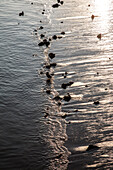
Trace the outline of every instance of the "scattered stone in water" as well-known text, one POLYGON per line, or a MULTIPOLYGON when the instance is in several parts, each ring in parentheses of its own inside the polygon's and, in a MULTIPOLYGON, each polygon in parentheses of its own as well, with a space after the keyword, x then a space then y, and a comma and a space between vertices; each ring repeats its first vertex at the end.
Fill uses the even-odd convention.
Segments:
POLYGON ((104 89, 107 90, 107 88, 104 89))
POLYGON ((70 81, 67 85, 70 86, 75 82, 70 81))
POLYGON ((52 83, 51 78, 48 78, 46 81, 47 84, 51 84, 52 83))
POLYGON ((60 1, 60 4, 63 5, 64 1, 60 1))
POLYGON ((97 38, 101 40, 102 36, 102 34, 98 34, 97 37, 97 38))
POLYGON ((23 10, 20 14, 19 12, 19 16, 24 16, 24 12, 23 10))
POLYGON ((41 13, 44 14, 44 12, 41 13))
POLYGON ((46 36, 43 34, 41 34, 40 37, 43 38, 46 36))
POLYGON ((64 89, 68 88, 67 87, 67 83, 64 83, 60 86, 64 89))
POLYGON ((60 33, 63 35, 65 35, 65 32, 63 31, 60 33))
POLYGON ((56 67, 57 64, 56 63, 52 63, 51 62, 50 67, 56 67))
POLYGON ((57 0, 58 3, 60 3, 60 0, 57 0))
POLYGON ((43 46, 44 44, 44 42, 41 42, 37 45, 39 46, 43 46))
POLYGON ((51 79, 53 77, 48 73, 50 72, 46 72, 46 76, 51 79))
POLYGON ((31 5, 33 5, 33 2, 31 2, 31 5))
POLYGON ((71 97, 69 93, 66 94, 68 95, 65 95, 63 99, 68 102, 69 101, 71 100, 71 97))
POLYGON ((58 95, 56 96, 52 99, 57 101, 59 100, 62 100, 62 98, 58 95))
POLYGON ((63 23, 63 21, 60 22, 63 23))
POLYGON ((49 42, 50 41, 53 39, 49 38, 49 42))
POLYGON ((95 16, 93 14, 91 17, 92 21, 93 20, 95 16))
POLYGON ((43 26, 40 26, 39 30, 43 29, 43 26))
POLYGON ((49 56, 52 60, 55 56, 55 54, 53 53, 49 53, 49 56))
POLYGON ((95 150, 99 149, 99 147, 95 145, 89 145, 87 149, 85 150, 88 151, 95 150))
POLYGON ((65 118, 67 117, 67 114, 65 114, 60 117, 65 118))
POLYGON ((97 100, 98 101, 94 101, 94 104, 97 105, 101 103, 97 100))
POLYGON ((49 115, 47 112, 44 116, 44 118, 47 118, 49 115))
POLYGON ((88 87, 88 85, 85 85, 85 87, 88 87))
POLYGON ((99 75, 99 72, 97 72, 97 75, 99 75))
POLYGON ((58 8, 60 6, 57 2, 56 4, 53 4, 52 7, 54 8, 58 8))
POLYGON ((40 22, 41 23, 42 23, 41 19, 40 22))
POLYGON ((88 4, 88 7, 90 7, 90 4, 88 4))
POLYGON ((57 36, 55 35, 54 34, 52 38, 55 40, 57 39, 57 36))
POLYGON ((56 37, 59 39, 60 39, 63 37, 61 36, 56 37))
POLYGON ((47 89, 49 90, 46 90, 46 93, 49 94, 51 93, 51 90, 47 89))
POLYGON ((78 109, 77 109, 75 110, 74 111, 74 112, 78 112, 78 109))

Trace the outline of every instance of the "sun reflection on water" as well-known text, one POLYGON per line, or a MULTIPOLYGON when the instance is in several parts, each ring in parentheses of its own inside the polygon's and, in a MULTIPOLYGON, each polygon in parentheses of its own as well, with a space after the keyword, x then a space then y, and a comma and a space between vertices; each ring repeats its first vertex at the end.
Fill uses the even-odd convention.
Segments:
POLYGON ((110 23, 109 25, 110 19, 110 9, 111 1, 109 0, 95 0, 95 12, 96 14, 99 18, 98 27, 101 28, 99 29, 103 31, 103 33, 107 33, 109 29, 110 23))

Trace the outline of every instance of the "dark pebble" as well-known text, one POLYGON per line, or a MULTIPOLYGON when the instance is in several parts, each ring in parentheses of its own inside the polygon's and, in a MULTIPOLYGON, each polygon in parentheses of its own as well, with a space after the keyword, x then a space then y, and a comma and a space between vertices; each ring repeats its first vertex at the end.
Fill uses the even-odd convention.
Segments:
POLYGON ((61 116, 62 118, 66 118, 67 116, 67 114, 61 116))
POLYGON ((56 4, 53 4, 52 7, 54 8, 58 8, 60 6, 57 2, 56 4))
POLYGON ((96 105, 100 104, 99 103, 98 99, 97 101, 94 101, 95 106, 96 105))
POLYGON ((66 33, 63 31, 60 33, 63 35, 66 33))
POLYGON ((64 1, 60 1, 60 4, 63 5, 64 1))
POLYGON ((46 36, 43 34, 41 34, 40 37, 43 38, 46 36))
POLYGON ((41 13, 44 14, 44 12, 41 13))
POLYGON ((43 46, 44 44, 44 42, 41 42, 37 45, 39 46, 43 46))
POLYGON ((43 25, 42 27, 41 25, 39 29, 43 29, 43 25))
POLYGON ((57 0, 58 3, 60 3, 60 0, 57 0))
POLYGON ((53 78, 52 77, 49 73, 50 72, 46 72, 46 76, 49 78, 53 78))
POLYGON ((55 54, 53 53, 49 53, 49 56, 52 60, 55 56, 55 54))
POLYGON ((67 87, 67 83, 64 83, 60 86, 64 89, 68 88, 67 87))
POLYGON ((47 89, 49 90, 46 90, 46 93, 49 94, 51 93, 51 90, 47 89))
POLYGON ((23 12, 19 13, 19 16, 24 16, 24 12, 22 11, 23 12))
POLYGON ((31 5, 33 5, 33 2, 31 2, 31 5))
POLYGON ((57 38, 56 34, 55 36, 54 34, 52 38, 56 40, 57 38))
POLYGON ((56 67, 57 64, 56 63, 52 63, 51 62, 50 67, 56 67))
POLYGON ((47 112, 44 116, 44 118, 47 118, 49 115, 47 112))
POLYGON ((53 99, 57 101, 60 100, 62 100, 62 98, 58 95, 53 98, 53 99))
POLYGON ((66 94, 68 95, 65 95, 63 99, 68 102, 69 101, 71 100, 71 97, 69 93, 66 94))

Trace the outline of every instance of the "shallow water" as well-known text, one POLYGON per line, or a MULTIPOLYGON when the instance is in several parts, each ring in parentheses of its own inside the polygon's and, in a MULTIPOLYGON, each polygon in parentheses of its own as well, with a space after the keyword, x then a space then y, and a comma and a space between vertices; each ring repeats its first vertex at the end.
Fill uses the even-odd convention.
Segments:
POLYGON ((14 0, 4 1, 0 2, 0 66, 0 115, 1 117, 0 122, 1 126, 0 131, 0 169, 51 169, 101 169, 113 169, 113 155, 112 151, 113 143, 113 131, 112 126, 113 118, 112 113, 113 109, 112 104, 112 94, 113 90, 112 83, 113 67, 112 52, 112 46, 113 30, 112 31, 113 0, 100 1, 94 0, 81 1, 65 0, 64 4, 57 8, 51 8, 55 2, 51 0, 45 1, 46 0, 33 1, 33 5, 29 0, 20 1, 14 0), (52 40, 50 45, 47 49, 45 46, 39 47, 38 45, 42 40, 39 34, 44 34, 46 38, 50 38, 54 35, 60 36, 60 39, 52 40), (62 99, 68 92, 72 98, 68 103, 64 100, 55 100, 55 96, 59 95, 62 99), (85 151, 90 144, 95 144, 100 148, 87 152, 85 151), (64 83, 68 83, 73 81, 73 84, 64 89, 60 86, 64 83), (58 65, 47 70, 46 66, 53 62, 58 65), (55 58, 50 60, 48 56, 50 52, 55 53, 55 58), (49 82, 45 73, 54 74, 49 82), (97 37, 99 33, 103 34, 100 41, 97 37), (17 15, 24 10, 24 16, 17 15), (91 18, 92 13, 96 16, 93 21, 91 18), (94 101, 99 101, 99 104, 95 105, 94 101), (50 95, 45 92, 50 89, 50 95), (39 29, 41 25, 44 29, 39 29), (64 36, 60 33, 64 31, 64 36))

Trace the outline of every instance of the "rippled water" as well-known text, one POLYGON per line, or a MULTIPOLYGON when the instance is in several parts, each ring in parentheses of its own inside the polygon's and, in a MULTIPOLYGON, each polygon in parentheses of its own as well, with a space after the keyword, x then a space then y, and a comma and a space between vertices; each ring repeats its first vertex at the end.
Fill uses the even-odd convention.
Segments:
POLYGON ((37 169, 69 169, 73 170, 84 169, 113 169, 113 154, 112 150, 113 144, 113 131, 112 127, 113 119, 112 113, 113 109, 112 104, 112 96, 113 89, 112 85, 113 65, 112 55, 113 51, 112 46, 113 33, 112 26, 113 22, 112 18, 113 14, 113 0, 82 0, 78 1, 70 0, 65 0, 63 5, 53 9, 52 6, 56 2, 52 0, 44 1, 46 0, 33 1, 33 4, 28 0, 19 1, 15 0, 4 0, 0 2, 0 59, 0 122, 1 126, 0 131, 0 169, 37 169), (38 44, 42 41, 41 34, 44 34, 46 39, 51 38, 50 45, 47 49, 45 46, 39 47, 38 44), (90 144, 100 147, 90 151, 85 151, 90 144), (65 89, 62 88, 62 84, 72 82, 72 84, 65 89), (63 99, 69 92, 71 98, 68 102, 63 99), (55 58, 51 60, 48 56, 50 52, 55 54, 55 58), (56 67, 46 68, 52 62, 57 64, 56 67), (51 39, 54 34, 61 37, 55 40, 51 39), (46 72, 53 75, 51 79, 47 79, 46 72), (100 32, 102 36, 101 40, 96 37, 100 32), (17 15, 24 10, 24 16, 17 15), (55 96, 60 96, 62 99, 56 100, 55 96), (92 14, 95 15, 93 21, 91 18, 92 14), (62 31, 66 33, 63 36, 61 33, 62 31), (44 29, 40 29, 42 25, 44 29), (94 104, 96 100, 98 103, 94 104))

